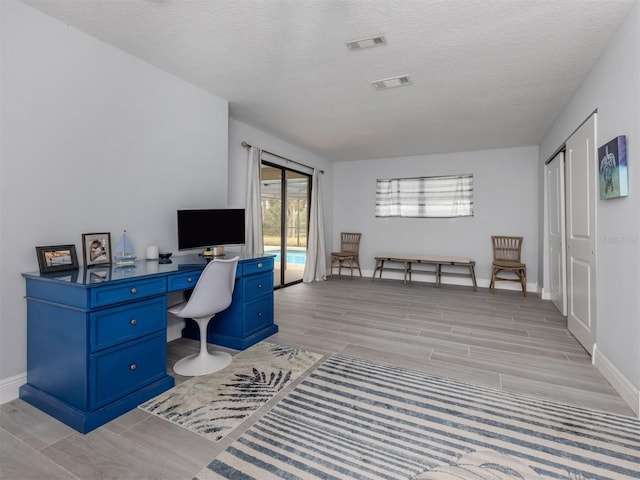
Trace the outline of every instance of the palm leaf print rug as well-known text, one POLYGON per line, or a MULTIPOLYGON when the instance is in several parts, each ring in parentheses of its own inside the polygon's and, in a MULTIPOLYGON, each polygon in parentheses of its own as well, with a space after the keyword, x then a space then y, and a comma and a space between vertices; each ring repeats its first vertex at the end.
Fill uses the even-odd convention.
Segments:
POLYGON ((139 408, 174 423, 214 441, 218 441, 223 438, 244 420, 316 363, 323 355, 294 348, 261 342, 235 355, 231 364, 223 370, 207 375, 194 377, 139 406, 139 408))

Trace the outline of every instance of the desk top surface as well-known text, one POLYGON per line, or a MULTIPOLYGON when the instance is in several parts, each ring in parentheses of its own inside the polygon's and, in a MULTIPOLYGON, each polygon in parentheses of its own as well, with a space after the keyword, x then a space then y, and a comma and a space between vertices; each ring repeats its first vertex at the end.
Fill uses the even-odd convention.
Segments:
MULTIPOLYGON (((95 266, 89 268, 83 267, 73 270, 61 271, 49 273, 30 272, 21 274, 28 279, 39 279, 49 281, 60 281, 72 284, 89 286, 111 281, 139 279, 143 277, 181 273, 185 273, 202 270, 210 260, 202 256, 192 254, 190 255, 176 255, 171 257, 169 263, 161 263, 156 260, 141 260, 135 261, 134 265, 126 266, 111 265, 95 266)), ((228 260, 238 255, 240 263, 274 256, 269 254, 258 255, 250 253, 234 252, 227 252, 225 256, 214 258, 228 260)))

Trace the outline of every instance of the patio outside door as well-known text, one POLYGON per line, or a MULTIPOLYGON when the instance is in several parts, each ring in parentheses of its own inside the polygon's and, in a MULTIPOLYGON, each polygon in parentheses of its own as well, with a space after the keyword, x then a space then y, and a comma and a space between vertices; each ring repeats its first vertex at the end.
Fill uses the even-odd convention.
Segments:
POLYGON ((275 254, 274 287, 277 288, 301 282, 303 275, 306 259, 311 179, 309 175, 263 161, 261 168, 261 197, 262 203, 264 252, 275 254))

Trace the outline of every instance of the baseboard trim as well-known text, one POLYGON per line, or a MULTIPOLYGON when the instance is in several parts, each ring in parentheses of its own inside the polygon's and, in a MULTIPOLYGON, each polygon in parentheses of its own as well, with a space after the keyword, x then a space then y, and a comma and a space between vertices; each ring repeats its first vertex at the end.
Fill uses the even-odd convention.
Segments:
POLYGON ((634 412, 639 419, 640 417, 640 390, 633 385, 607 357, 603 354, 601 350, 595 349, 594 362, 596 367, 629 406, 634 412))
POLYGON ((4 379, 0 381, 0 405, 16 399, 19 397, 19 388, 26 383, 27 379, 26 373, 15 375, 15 376, 4 379))

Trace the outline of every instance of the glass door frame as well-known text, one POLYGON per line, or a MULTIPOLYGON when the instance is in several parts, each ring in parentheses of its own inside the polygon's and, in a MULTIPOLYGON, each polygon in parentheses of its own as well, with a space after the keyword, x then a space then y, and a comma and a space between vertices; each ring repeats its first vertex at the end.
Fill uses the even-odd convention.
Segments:
POLYGON ((287 218, 287 185, 286 172, 288 171, 306 177, 308 186, 307 191, 306 224, 306 231, 307 243, 306 248, 308 248, 308 242, 312 181, 312 175, 298 170, 262 159, 260 165, 280 170, 281 174, 280 187, 280 197, 281 201, 280 210, 280 266, 280 281, 278 285, 274 285, 274 290, 303 282, 302 278, 289 282, 285 282, 286 266, 286 259, 288 247, 287 244, 287 228, 286 224, 287 218))

